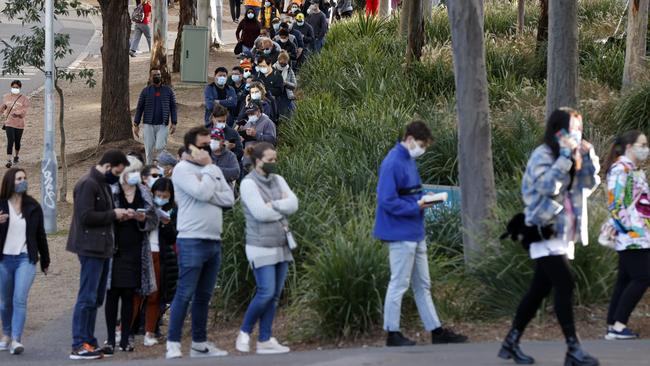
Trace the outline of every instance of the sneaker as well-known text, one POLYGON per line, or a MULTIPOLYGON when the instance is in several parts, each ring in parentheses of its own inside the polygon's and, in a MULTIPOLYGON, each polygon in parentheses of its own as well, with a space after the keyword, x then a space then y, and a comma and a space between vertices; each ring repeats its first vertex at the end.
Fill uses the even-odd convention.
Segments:
POLYGON ((145 347, 151 347, 156 345, 160 343, 159 342, 157 338, 148 334, 146 334, 144 338, 144 339, 143 343, 145 347))
POLYGON ((386 346, 390 347, 413 346, 417 343, 407 338, 400 332, 388 332, 387 340, 386 342, 386 346))
POLYGON ((236 350, 243 353, 247 353, 250 352, 250 335, 247 333, 240 330, 239 334, 236 341, 236 350))
POLYGON ((106 341, 101 349, 102 350, 100 350, 104 357, 111 357, 114 355, 114 351, 115 347, 114 345, 108 343, 108 341, 106 341))
POLYGON ((181 358, 182 356, 181 347, 181 343, 179 342, 175 342, 167 341, 166 346, 167 350, 166 355, 166 359, 172 359, 181 358))
POLYGON ((0 339, 0 351, 7 351, 9 350, 9 346, 11 342, 11 338, 7 336, 2 336, 0 339))
POLYGON ((119 344, 121 341, 121 331, 117 330, 115 333, 115 340, 116 344, 119 344))
POLYGON ((211 357, 218 357, 227 356, 228 352, 220 349, 215 346, 212 342, 192 342, 191 349, 190 357, 194 358, 211 357))
POLYGON ((13 164, 18 164, 19 162, 19 157, 17 156, 16 155, 13 159, 13 164))
POLYGON ((101 359, 103 356, 101 352, 94 347, 87 343, 85 343, 80 347, 72 351, 69 357, 72 360, 88 360, 101 359))
POLYGON ((608 331, 605 337, 606 340, 626 340, 639 338, 639 334, 632 332, 629 328, 625 327, 622 331, 617 331, 612 328, 607 330, 608 331))
POLYGON ((257 349, 256 354, 281 354, 290 352, 289 348, 280 344, 279 343, 276 338, 272 337, 266 342, 257 342, 257 349))
POLYGON ((20 342, 13 340, 12 342, 11 340, 10 350, 10 354, 14 355, 18 355, 24 352, 24 347, 20 342))
POLYGON ((134 346, 130 343, 125 346, 120 345, 119 347, 120 351, 125 352, 133 352, 134 350, 134 346))
POLYGON ((467 337, 461 334, 458 334, 449 329, 440 327, 431 332, 432 334, 432 344, 436 344, 459 343, 465 343, 468 339, 467 337))
POLYGON ((12 167, 13 164, 11 159, 9 159, 6 164, 7 165, 5 165, 7 169, 8 167, 8 169, 12 167))

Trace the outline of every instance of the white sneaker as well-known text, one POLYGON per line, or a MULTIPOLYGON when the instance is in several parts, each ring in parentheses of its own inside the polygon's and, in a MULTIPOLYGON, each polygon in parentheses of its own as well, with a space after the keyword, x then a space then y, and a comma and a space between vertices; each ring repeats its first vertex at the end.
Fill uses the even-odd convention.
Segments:
POLYGON ((239 334, 236 341, 236 347, 237 351, 244 353, 246 353, 250 352, 250 335, 247 333, 240 330, 239 334))
POLYGON ((172 342, 168 341, 166 344, 167 351, 166 354, 166 359, 172 359, 181 358, 182 356, 181 347, 181 343, 179 342, 172 342))
POLYGON ((218 348, 211 342, 202 342, 198 343, 196 342, 192 342, 191 349, 190 357, 194 358, 211 357, 218 357, 227 356, 228 352, 224 350, 218 348))
POLYGON ((280 345, 276 338, 272 337, 268 341, 264 342, 257 342, 257 354, 281 354, 290 352, 290 348, 280 345))
POLYGON ((18 355, 22 353, 24 351, 24 347, 20 342, 13 340, 11 342, 10 350, 10 354, 14 355, 18 355))
POLYGON ((8 351, 11 342, 11 338, 7 336, 2 336, 0 339, 0 351, 8 351))
POLYGON ((115 333, 115 345, 120 344, 121 340, 121 331, 117 330, 115 333))
POLYGON ((154 336, 145 335, 144 339, 144 343, 143 341, 145 347, 151 347, 156 345, 160 343, 159 342, 158 339, 154 336))

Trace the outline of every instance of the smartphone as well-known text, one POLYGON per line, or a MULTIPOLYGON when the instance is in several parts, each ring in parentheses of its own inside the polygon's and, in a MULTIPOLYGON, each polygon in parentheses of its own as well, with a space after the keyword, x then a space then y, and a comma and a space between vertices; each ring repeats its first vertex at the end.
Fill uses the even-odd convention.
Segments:
POLYGON ((563 138, 566 137, 570 137, 570 135, 566 129, 562 129, 556 133, 556 137, 557 141, 559 141, 563 138))
POLYGON ((244 126, 249 122, 246 120, 241 120, 236 123, 236 124, 240 126, 244 126))
POLYGON ((147 211, 147 209, 141 208, 140 208, 136 210, 136 212, 141 213, 146 213, 147 211))

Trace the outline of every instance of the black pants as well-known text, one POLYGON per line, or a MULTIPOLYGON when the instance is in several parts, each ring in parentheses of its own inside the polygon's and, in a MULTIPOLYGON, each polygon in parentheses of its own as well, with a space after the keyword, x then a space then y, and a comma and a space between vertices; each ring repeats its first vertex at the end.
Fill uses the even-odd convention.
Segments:
POLYGON ((14 146, 16 151, 16 157, 21 147, 21 141, 24 130, 7 126, 6 125, 7 145, 7 155, 13 155, 14 146))
POLYGON ((628 323, 630 315, 643 296, 647 288, 650 284, 650 249, 644 249, 642 250, 627 250, 618 252, 619 257, 618 268, 618 277, 614 289, 608 312, 607 321, 608 325, 613 325, 617 321, 624 324, 628 323))
POLYGON ((241 5, 241 0, 230 0, 229 5, 230 3, 230 11, 233 21, 237 21, 240 17, 241 5))
POLYGON ((108 339, 108 343, 115 346, 115 334, 117 322, 119 301, 121 300, 121 337, 120 346, 124 347, 128 346, 130 333, 131 333, 131 321, 133 317, 133 309, 135 290, 134 288, 112 288, 107 291, 105 309, 105 315, 107 327, 108 339))
POLYGON ((573 300, 574 280, 569 265, 567 256, 547 256, 535 260, 536 266, 532 282, 528 291, 522 300, 517 310, 513 323, 513 327, 523 333, 526 327, 534 317, 544 298, 548 296, 553 288, 554 290, 554 309, 559 322, 565 337, 575 337, 576 335, 573 313, 573 300))

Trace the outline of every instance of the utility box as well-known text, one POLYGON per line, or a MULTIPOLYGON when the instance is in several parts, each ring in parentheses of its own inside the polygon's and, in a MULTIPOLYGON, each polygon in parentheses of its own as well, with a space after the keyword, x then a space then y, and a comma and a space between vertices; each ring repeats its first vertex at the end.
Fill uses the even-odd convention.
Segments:
POLYGON ((207 81, 208 69, 209 43, 209 27, 185 25, 183 28, 182 37, 181 72, 181 83, 196 83, 205 84, 207 81))

